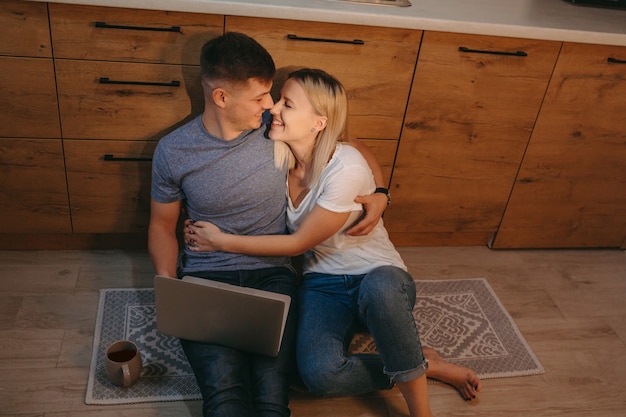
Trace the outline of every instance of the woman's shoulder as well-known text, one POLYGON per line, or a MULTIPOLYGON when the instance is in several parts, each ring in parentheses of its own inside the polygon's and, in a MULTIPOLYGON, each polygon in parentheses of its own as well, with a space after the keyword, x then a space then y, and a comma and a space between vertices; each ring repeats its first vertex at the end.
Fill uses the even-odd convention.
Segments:
POLYGON ((339 142, 336 148, 336 152, 344 158, 356 158, 360 159, 363 158, 359 150, 348 142, 339 142))
POLYGON ((357 148, 349 144, 341 142, 337 145, 336 150, 328 166, 326 171, 329 176, 328 179, 332 178, 336 182, 338 177, 340 182, 346 181, 351 182, 361 178, 367 179, 372 175, 368 163, 357 148))

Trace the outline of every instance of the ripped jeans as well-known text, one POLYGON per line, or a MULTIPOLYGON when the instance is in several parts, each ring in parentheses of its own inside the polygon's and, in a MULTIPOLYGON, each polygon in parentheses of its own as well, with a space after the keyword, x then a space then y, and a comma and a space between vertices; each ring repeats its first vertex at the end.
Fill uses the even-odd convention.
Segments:
POLYGON ((372 391, 391 388, 395 382, 408 382, 425 374, 428 364, 424 357, 420 340, 412 312, 415 302, 416 291, 413 279, 407 272, 397 267, 385 266, 379 267, 364 275, 332 275, 317 273, 306 274, 300 290, 299 319, 296 354, 300 376, 309 390, 317 395, 336 396, 356 395, 372 391), (364 327, 373 336, 379 354, 356 354, 348 355, 347 350, 355 331, 364 327))

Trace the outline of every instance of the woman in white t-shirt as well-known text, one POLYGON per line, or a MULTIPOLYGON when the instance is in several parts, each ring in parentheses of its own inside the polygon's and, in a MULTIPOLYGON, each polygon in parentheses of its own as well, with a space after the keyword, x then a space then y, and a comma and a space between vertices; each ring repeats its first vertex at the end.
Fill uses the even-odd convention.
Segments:
POLYGON ((415 301, 415 284, 400 256, 389 239, 381 219, 371 233, 365 236, 351 236, 343 232, 363 215, 363 207, 354 201, 357 196, 372 194, 376 188, 371 170, 360 152, 346 143, 347 98, 344 87, 334 78, 321 70, 303 69, 290 74, 281 91, 281 98, 272 108, 273 121, 268 136, 287 145, 276 147, 276 164, 288 163, 288 227, 290 235, 241 236, 230 230, 221 231, 209 222, 187 223, 184 238, 193 251, 221 251, 263 256, 303 254, 303 279, 299 296, 299 325, 296 355, 300 374, 310 392, 331 396, 354 395, 397 386, 406 400, 411 416, 431 417, 427 388, 427 375, 455 386, 466 400, 474 399, 482 384, 473 371, 444 361, 433 349, 422 348, 412 312, 415 301), (364 326, 373 337, 379 354, 348 354, 347 349, 356 329, 364 326))

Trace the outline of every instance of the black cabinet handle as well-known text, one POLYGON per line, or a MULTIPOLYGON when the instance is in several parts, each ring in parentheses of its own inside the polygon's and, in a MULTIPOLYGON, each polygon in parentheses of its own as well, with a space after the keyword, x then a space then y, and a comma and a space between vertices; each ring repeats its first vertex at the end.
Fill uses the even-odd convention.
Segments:
POLYGON ((359 45, 363 45, 366 43, 362 40, 357 39, 351 40, 330 39, 324 38, 320 38, 302 37, 292 34, 288 34, 286 39, 292 40, 299 41, 320 42, 335 43, 348 44, 359 45))
POLYGON ((106 161, 120 161, 127 162, 131 161, 148 162, 152 161, 152 158, 146 157, 116 157, 112 154, 106 154, 104 155, 103 156, 103 160, 106 161))
POLYGON ((180 26, 173 26, 168 28, 150 27, 129 26, 123 25, 116 25, 108 24, 104 22, 95 22, 95 27, 99 28, 112 29, 134 30, 149 31, 169 32, 173 32, 180 33, 181 31, 180 26))
POLYGON ((608 57, 607 60, 607 62, 617 64, 626 64, 626 60, 623 60, 612 57, 608 57))
POLYGON ((115 80, 111 80, 107 77, 99 77, 99 83, 102 84, 131 85, 155 86, 174 87, 180 87, 181 83, 175 80, 168 83, 154 82, 133 81, 115 80))
POLYGON ((507 52, 509 51, 499 51, 479 50, 471 49, 463 46, 459 46, 459 51, 469 53, 489 54, 496 55, 517 56, 522 57, 526 57, 527 53, 523 51, 507 52))

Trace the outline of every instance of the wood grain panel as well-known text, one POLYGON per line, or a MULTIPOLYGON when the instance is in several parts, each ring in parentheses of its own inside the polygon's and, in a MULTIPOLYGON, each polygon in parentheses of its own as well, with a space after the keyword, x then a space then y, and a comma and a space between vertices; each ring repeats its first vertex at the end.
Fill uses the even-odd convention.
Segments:
POLYGON ((374 140, 366 139, 361 141, 366 144, 372 151, 374 153, 382 171, 385 184, 389 184, 393 168, 397 147, 397 141, 389 140, 374 140))
POLYGON ((51 45, 48 18, 47 6, 45 2, 34 2, 24 1, 4 0, 0 2, 0 55, 6 55, 36 57, 52 57, 51 45))
POLYGON ((94 60, 199 65, 199 57, 202 46, 207 40, 222 34, 224 17, 220 15, 202 14, 106 7, 82 6, 54 3, 50 3, 50 23, 55 57, 94 60), (104 23, 110 27, 96 27, 96 22, 104 23))
POLYGON ((66 140, 64 144, 74 233, 137 233, 146 231, 149 220, 151 165, 151 159, 156 143, 152 142, 126 141, 108 141, 66 140), (108 154, 118 158, 137 158, 142 160, 126 160, 108 161, 103 157, 108 154))
MULTIPOLYGON (((392 235, 433 233, 460 237, 459 244, 487 244, 483 236, 490 236, 497 229, 514 182, 560 48, 560 43, 555 42, 431 32, 425 32, 391 184, 394 201, 385 214, 385 221, 392 235), (461 52, 460 47, 492 53, 461 52), (480 241, 467 241, 474 234, 480 241), (516 56, 517 51, 524 52, 528 56, 516 56)), ((411 243, 410 239, 402 239, 406 243, 411 243)), ((456 244, 452 238, 448 244, 456 244)))
POLYGON ((622 247, 626 234, 626 64, 610 63, 609 58, 619 59, 626 62, 626 47, 618 47, 566 43, 563 48, 534 132, 501 226, 494 243, 495 247, 622 247))
POLYGON ((0 137, 60 138, 60 131, 56 89, 52 59, 42 58, 0 57, 0 73, 2 77, 0 85, 0 137))
MULTIPOLYGON (((626 316, 624 312, 626 258, 621 250, 490 250, 486 247, 440 248, 401 248, 402 255, 414 279, 438 280, 485 277, 546 370, 546 374, 512 378, 485 379, 477 400, 465 402, 451 385, 439 383, 428 384, 431 407, 435 416, 520 417, 530 415, 542 417, 614 417, 623 415, 626 403, 626 316), (615 294, 606 298, 609 289, 615 294)), ((2 403, 2 417, 102 417, 121 416, 144 417, 197 417, 202 415, 201 401, 179 401, 97 406, 84 404, 97 308, 97 290, 106 288, 149 287, 150 264, 145 251, 58 251, 0 252, 0 344, 3 348, 0 358, 2 403)), ((408 410, 398 388, 354 396, 327 398, 293 390, 289 392, 291 412, 299 417, 339 416, 344 417, 407 417, 408 410)))
POLYGON ((132 63, 64 60, 56 60, 56 69, 60 111, 64 138, 93 139, 156 140, 190 120, 203 110, 203 99, 199 76, 199 67, 158 64, 136 64, 132 63), (99 78, 107 78, 123 84, 102 84, 99 78), (164 83, 165 85, 133 85, 132 82, 164 83), (176 81, 180 86, 167 85, 176 81))
POLYGON ((0 200, 2 204, 0 208, 0 233, 66 233, 71 232, 69 205, 61 140, 0 138, 0 200))

